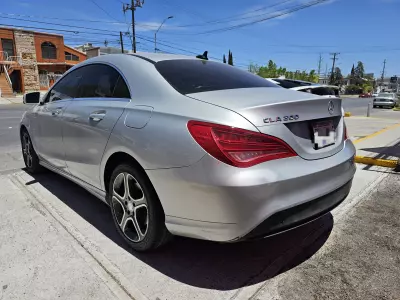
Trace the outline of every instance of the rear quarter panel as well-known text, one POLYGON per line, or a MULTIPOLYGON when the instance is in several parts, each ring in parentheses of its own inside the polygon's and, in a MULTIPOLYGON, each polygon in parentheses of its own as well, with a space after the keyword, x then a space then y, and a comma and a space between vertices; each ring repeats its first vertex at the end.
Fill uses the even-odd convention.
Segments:
POLYGON ((128 127, 126 123, 126 116, 133 114, 139 119, 144 119, 149 117, 148 106, 144 106, 138 102, 132 101, 126 108, 123 114, 114 128, 107 145, 102 162, 101 171, 102 176, 104 175, 105 164, 111 155, 117 152, 124 152, 134 157, 145 170, 185 167, 195 163, 201 159, 206 153, 195 141, 190 134, 187 128, 187 124, 189 120, 197 120, 222 124, 233 126, 255 131, 259 131, 253 125, 240 115, 230 110, 194 100, 178 94, 170 98, 166 97, 163 101, 152 102, 153 110, 149 119, 144 127, 138 128, 128 127))

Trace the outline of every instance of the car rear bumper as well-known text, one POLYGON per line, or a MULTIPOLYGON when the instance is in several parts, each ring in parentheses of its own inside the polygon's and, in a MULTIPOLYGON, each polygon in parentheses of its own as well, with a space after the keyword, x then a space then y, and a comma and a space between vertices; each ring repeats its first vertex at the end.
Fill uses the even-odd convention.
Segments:
POLYGON ((349 182, 328 194, 310 201, 278 212, 268 218, 261 223, 242 239, 251 239, 260 238, 271 235, 297 227, 320 217, 332 210, 345 200, 350 191, 352 185, 352 181, 349 182))
POLYGON ((248 168, 242 169, 233 167, 220 162, 208 155, 195 164, 188 167, 159 170, 150 170, 146 171, 156 190, 163 206, 166 217, 166 226, 173 234, 211 240, 228 242, 242 239, 262 237, 286 230, 316 218, 337 206, 348 194, 355 171, 354 158, 355 150, 353 144, 348 140, 340 152, 330 157, 316 160, 306 160, 299 157, 295 157, 268 162, 248 168))
POLYGON ((395 103, 394 102, 384 101, 374 101, 373 104, 375 106, 389 106, 387 107, 391 106, 389 107, 395 106, 395 103))

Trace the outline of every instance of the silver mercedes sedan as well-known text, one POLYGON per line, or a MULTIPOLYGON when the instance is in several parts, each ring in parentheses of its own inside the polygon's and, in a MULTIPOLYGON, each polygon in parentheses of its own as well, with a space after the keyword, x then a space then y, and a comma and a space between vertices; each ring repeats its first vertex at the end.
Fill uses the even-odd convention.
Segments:
POLYGON ((349 193, 356 168, 354 162, 355 148, 347 136, 340 99, 321 97, 282 88, 260 77, 226 64, 184 56, 139 53, 110 55, 90 59, 72 68, 42 97, 37 93, 26 94, 23 102, 36 104, 22 118, 20 129, 23 156, 27 171, 35 173, 44 167, 62 175, 80 185, 109 205, 118 232, 137 251, 155 249, 176 235, 222 242, 229 242, 266 237, 307 223, 325 214, 341 203, 349 193))

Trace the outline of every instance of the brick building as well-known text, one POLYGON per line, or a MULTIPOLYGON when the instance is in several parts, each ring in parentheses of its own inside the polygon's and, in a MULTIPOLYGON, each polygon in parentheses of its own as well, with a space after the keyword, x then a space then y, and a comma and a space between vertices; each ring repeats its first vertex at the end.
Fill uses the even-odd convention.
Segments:
POLYGON ((86 59, 86 54, 64 44, 64 40, 62 35, 43 33, 12 28, 8 28, 0 27, 0 87, 4 96, 16 92, 20 92, 46 90, 52 85, 59 76, 76 64, 86 59))

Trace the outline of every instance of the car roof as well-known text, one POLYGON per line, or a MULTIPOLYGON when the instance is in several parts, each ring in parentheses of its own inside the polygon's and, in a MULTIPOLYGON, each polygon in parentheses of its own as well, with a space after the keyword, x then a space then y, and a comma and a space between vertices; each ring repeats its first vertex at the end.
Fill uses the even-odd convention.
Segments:
POLYGON ((88 59, 77 65, 83 65, 92 63, 111 62, 115 62, 124 63, 125 60, 130 58, 135 57, 154 64, 160 61, 175 60, 180 60, 184 59, 191 60, 199 60, 194 56, 179 55, 171 54, 158 53, 140 52, 135 53, 123 54, 122 53, 118 54, 110 54, 98 56, 88 59))
POLYGON ((168 60, 185 59, 198 59, 193 55, 194 56, 180 55, 173 54, 157 53, 142 52, 138 52, 136 53, 132 53, 127 55, 137 56, 136 57, 144 58, 151 61, 156 62, 168 60))

